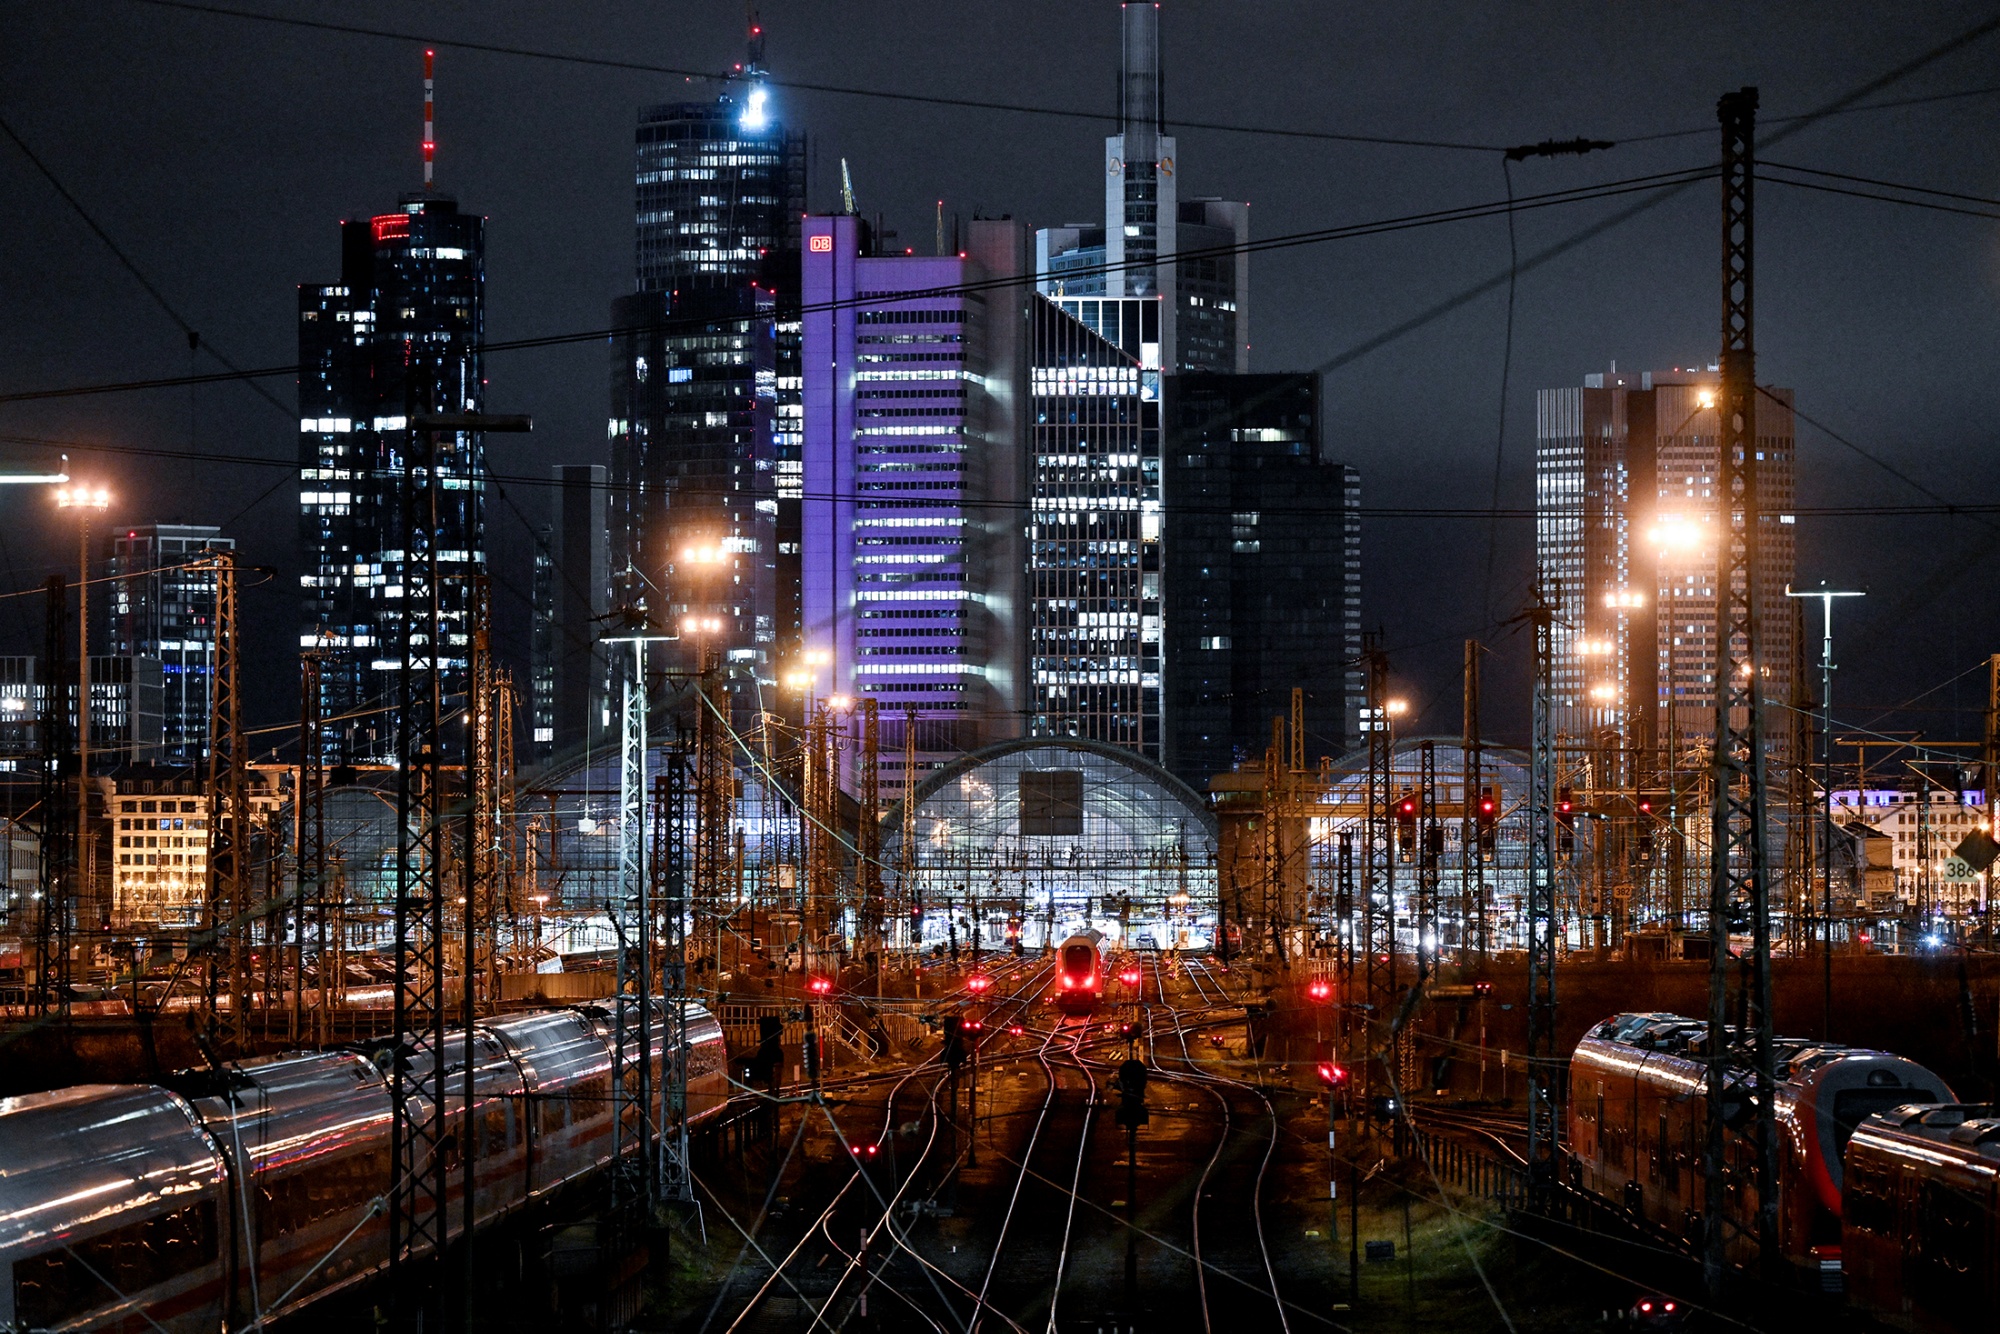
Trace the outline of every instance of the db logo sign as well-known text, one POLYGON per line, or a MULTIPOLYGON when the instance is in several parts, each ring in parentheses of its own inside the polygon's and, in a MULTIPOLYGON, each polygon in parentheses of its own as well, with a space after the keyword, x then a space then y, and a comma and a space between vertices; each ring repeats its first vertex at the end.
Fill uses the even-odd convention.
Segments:
POLYGON ((833 238, 829 235, 813 235, 808 238, 808 247, 811 252, 820 253, 830 253, 833 249, 833 238))

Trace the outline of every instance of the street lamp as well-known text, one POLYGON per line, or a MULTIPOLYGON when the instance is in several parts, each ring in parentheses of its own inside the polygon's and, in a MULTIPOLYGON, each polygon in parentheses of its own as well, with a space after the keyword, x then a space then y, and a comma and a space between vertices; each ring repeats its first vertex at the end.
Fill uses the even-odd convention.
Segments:
POLYGON ((91 516, 107 511, 112 497, 105 487, 78 483, 57 488, 55 498, 58 509, 74 512, 78 522, 79 577, 78 588, 78 684, 76 718, 78 785, 76 864, 77 878, 70 897, 80 916, 87 895, 94 884, 89 813, 90 676, 88 646, 88 589, 90 577, 91 516))
MULTIPOLYGON (((1833 823, 1831 685, 1833 671, 1831 621, 1833 601, 1837 598, 1865 596, 1862 592, 1829 590, 1823 580, 1819 589, 1803 592, 1786 588, 1788 598, 1820 598, 1823 607, 1821 756, 1825 813, 1822 916, 1824 1000, 1823 1037, 1831 1039, 1832 981, 1831 970, 1832 940, 1832 859, 1833 823)), ((1990 809, 1991 793, 1986 795, 1990 809)))

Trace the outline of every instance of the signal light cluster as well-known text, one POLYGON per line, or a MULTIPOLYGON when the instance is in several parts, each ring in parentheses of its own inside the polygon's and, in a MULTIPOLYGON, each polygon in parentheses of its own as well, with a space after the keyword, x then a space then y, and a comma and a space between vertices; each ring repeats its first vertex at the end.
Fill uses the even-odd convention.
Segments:
POLYGON ((1326 1061, 1318 1063, 1317 1074, 1320 1082, 1328 1088, 1335 1088, 1345 1083, 1348 1077, 1346 1070, 1335 1062, 1326 1061))
POLYGON ((967 990, 976 993, 982 993, 990 988, 992 982, 990 978, 982 974, 975 974, 968 978, 965 985, 967 990))
POLYGON ((822 995, 830 993, 833 988, 832 980, 824 977, 813 977, 808 983, 808 988, 813 994, 822 995))
POLYGON ((1323 1002, 1329 999, 1332 994, 1332 986, 1328 981, 1322 978, 1315 978, 1308 985, 1308 994, 1314 1001, 1323 1002))
POLYGON ((1120 972, 1119 980, 1128 985, 1138 985, 1143 977, 1139 968, 1131 967, 1120 972))

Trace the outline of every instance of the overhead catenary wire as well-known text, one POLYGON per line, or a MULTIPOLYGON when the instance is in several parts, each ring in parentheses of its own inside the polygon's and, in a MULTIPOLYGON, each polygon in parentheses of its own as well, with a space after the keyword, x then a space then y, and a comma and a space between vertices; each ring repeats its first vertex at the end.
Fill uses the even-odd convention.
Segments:
MULTIPOLYGON (((1235 244, 1190 248, 1155 257, 1103 263, 1065 271, 1061 281, 1098 277, 1157 265, 1227 258, 1362 238, 1622 196, 1643 191, 1676 191, 1716 175, 1716 166, 1696 165, 1510 199, 1485 201, 1291 233, 1235 244)), ((881 304, 879 296, 858 294, 854 297, 807 303, 789 303, 768 313, 683 317, 484 342, 478 350, 484 355, 597 342, 639 333, 695 332, 778 317, 789 319, 881 304)), ((290 363, 246 370, 107 382, 0 394, 0 404, 231 382, 238 379, 296 376, 311 368, 290 363)), ((899 304, 1037 286, 1052 276, 1022 273, 898 292, 893 300, 899 304)))
MULTIPOLYGON (((737 77, 730 72, 669 66, 632 59, 547 50, 520 45, 469 41, 323 20, 253 12, 186 0, 131 0, 155 8, 346 35, 595 68, 668 75, 722 85, 737 77)), ((759 80, 770 87, 847 97, 1116 124, 1115 112, 951 96, 784 78, 764 72, 759 80)), ((1169 121, 1174 128, 1289 139, 1478 153, 1505 151, 1504 145, 1413 135, 1379 135, 1174 117, 1169 121)), ((2000 95, 2000 86, 1986 86, 1843 106, 1836 110, 1763 117, 1765 125, 1782 125, 1840 115, 1892 110, 1946 101, 2000 95)), ((1602 142, 1606 147, 1632 145, 1714 134, 1713 125, 1623 135, 1602 142)))

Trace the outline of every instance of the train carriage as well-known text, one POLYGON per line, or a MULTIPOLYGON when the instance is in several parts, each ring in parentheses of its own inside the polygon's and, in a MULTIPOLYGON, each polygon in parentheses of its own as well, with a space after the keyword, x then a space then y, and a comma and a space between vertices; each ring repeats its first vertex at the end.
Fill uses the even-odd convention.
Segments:
MULTIPOLYGON (((351 1051, 298 1055, 248 1062, 188 1079, 182 1093, 150 1086, 95 1085, 0 1100, 0 1329, 111 1330, 118 1334, 206 1334, 243 1321, 275 1318, 379 1271, 387 1262, 387 1218, 374 1207, 393 1188, 388 1060, 400 1060, 415 1083, 414 1114, 423 1117, 442 1107, 449 1235, 463 1231, 463 1153, 474 1154, 475 1227, 602 1169, 613 1154, 612 1027, 607 1016, 564 1009, 478 1024, 472 1035, 473 1107, 467 1118, 464 1095, 465 1034, 447 1033, 441 1068, 425 1045, 369 1060, 351 1051)), ((705 1008, 687 1006, 688 1124, 695 1127, 719 1114, 730 1098, 723 1030, 705 1008)), ((658 1038, 651 1053, 654 1076, 662 1073, 658 1038)))
POLYGON ((220 1324, 227 1171, 224 1157, 185 1101, 166 1090, 147 1086, 89 1085, 0 1101, 0 1327, 12 1329, 211 1334, 220 1324))
MULTIPOLYGON (((1706 1022, 1669 1014, 1626 1014, 1601 1023, 1581 1040, 1570 1062, 1567 1137, 1574 1184, 1620 1205, 1666 1234, 1697 1245, 1704 1229, 1707 1104, 1706 1022)), ((1777 1040, 1778 1226, 1782 1254, 1809 1277, 1838 1279, 1841 1251, 1842 1160, 1850 1136, 1863 1118, 1897 1104, 1951 1096, 1943 1081, 1920 1065, 1893 1054, 1783 1038, 1777 1040)), ((1731 1262, 1747 1263, 1754 1259, 1756 1198, 1748 1137, 1730 1136, 1727 1206, 1740 1225, 1731 1229, 1731 1262)), ((1733 1122, 1747 1112, 1744 1069, 1732 1068, 1724 1072, 1724 1118, 1733 1122)))
POLYGON ((504 1042, 523 1071, 531 1147, 527 1187, 530 1198, 538 1198, 609 1163, 613 1150, 612 1053, 587 1016, 572 1009, 519 1016, 487 1025, 504 1042))
POLYGON ((226 1233, 225 1309, 232 1318, 250 1311, 273 1317, 325 1292, 354 1283, 381 1268, 388 1259, 386 1222, 373 1209, 390 1188, 394 1173, 389 1153, 390 1100, 387 1083, 373 1063, 354 1053, 336 1052, 249 1062, 231 1071, 226 1088, 191 1102, 231 1167, 226 1233))
POLYGON ((1866 1119, 1847 1145, 1843 1254, 1850 1302, 1898 1328, 1926 1332, 1990 1328, 2000 1305, 2000 1117, 1991 1106, 1904 1106, 1866 1119))

